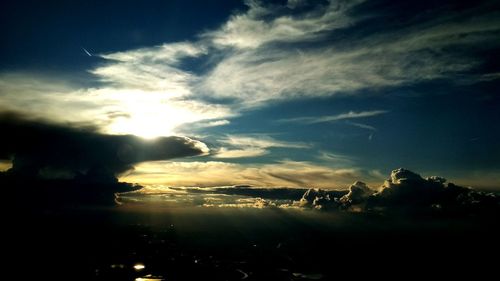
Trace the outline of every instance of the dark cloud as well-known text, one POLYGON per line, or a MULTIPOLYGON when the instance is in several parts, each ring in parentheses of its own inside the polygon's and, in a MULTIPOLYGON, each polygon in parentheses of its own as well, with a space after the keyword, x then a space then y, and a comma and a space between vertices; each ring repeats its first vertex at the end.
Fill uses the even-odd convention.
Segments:
POLYGON ((487 212, 500 210, 500 197, 492 193, 488 193, 474 190, 470 188, 458 186, 452 183, 446 183, 446 179, 439 177, 429 177, 425 179, 419 175, 408 170, 400 168, 392 171, 389 179, 385 181, 380 190, 368 198, 366 202, 368 209, 387 209, 391 208, 406 209, 409 211, 432 210, 443 212, 487 212))
POLYGON ((305 192, 300 202, 300 206, 318 209, 326 209, 362 211, 389 212, 432 212, 444 214, 488 213, 500 211, 500 197, 492 193, 487 193, 456 185, 452 183, 446 183, 446 179, 439 177, 429 177, 425 179, 419 175, 404 168, 400 168, 392 171, 389 179, 385 181, 378 191, 371 189, 363 182, 356 182, 350 186, 348 193, 342 196, 333 196, 327 191, 313 188, 305 192))
POLYGON ((400 168, 392 171, 388 179, 378 189, 373 189, 364 183, 356 180, 347 190, 328 190, 313 188, 308 189, 300 188, 267 188, 247 186, 212 187, 211 188, 187 187, 178 188, 170 187, 169 189, 176 192, 177 198, 197 196, 202 205, 209 201, 209 206, 252 207, 288 207, 335 211, 388 213, 393 214, 422 214, 445 215, 485 214, 496 215, 500 210, 500 197, 496 194, 479 191, 449 183, 444 178, 435 176, 424 178, 414 172, 400 168), (258 202, 267 204, 249 204, 258 202), (216 198, 216 203, 212 202, 216 198))
POLYGON ((242 185, 242 186, 219 187, 207 188, 195 188, 197 187, 190 188, 183 187, 185 188, 170 187, 170 189, 175 190, 181 190, 191 193, 208 194, 206 195, 214 194, 235 195, 252 197, 256 197, 264 199, 277 200, 299 200, 307 189, 301 188, 288 188, 284 187, 280 188, 273 188, 255 187, 242 185))
MULTIPOLYGON (((62 185, 75 186, 74 190, 84 189, 83 185, 93 186, 104 185, 118 185, 117 175, 133 168, 134 163, 146 161, 162 160, 203 154, 206 147, 200 142, 184 137, 164 137, 153 140, 146 140, 130 135, 106 135, 98 133, 94 128, 88 127, 75 128, 38 121, 13 113, 0 113, 0 127, 2 131, 2 137, 0 141, 0 159, 11 159, 13 164, 12 168, 2 174, 1 180, 22 189, 36 185, 46 186, 46 182, 52 182, 52 186, 62 185)), ((106 186, 109 191, 129 190, 134 188, 125 188, 117 186, 106 186)), ((61 188, 60 194, 67 193, 70 187, 66 189, 61 188)), ((89 193, 98 190, 94 187, 89 193)))
POLYGON ((299 201, 299 206, 304 207, 311 207, 315 209, 319 209, 323 210, 328 209, 337 209, 341 206, 338 198, 346 194, 346 191, 328 191, 320 189, 314 189, 312 188, 307 190, 299 201))

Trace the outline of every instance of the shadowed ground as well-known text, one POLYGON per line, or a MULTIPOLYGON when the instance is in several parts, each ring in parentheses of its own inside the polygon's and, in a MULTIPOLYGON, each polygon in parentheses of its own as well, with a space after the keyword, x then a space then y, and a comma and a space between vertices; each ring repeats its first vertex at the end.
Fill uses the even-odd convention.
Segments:
POLYGON ((451 276, 461 274, 473 274, 477 277, 493 271, 496 259, 490 255, 498 253, 498 223, 495 217, 440 218, 420 217, 403 217, 348 213, 327 213, 314 210, 231 208, 168 208, 129 204, 114 208, 51 211, 12 219, 6 223, 7 245, 14 246, 2 254, 8 259, 9 273, 26 278, 30 276, 63 280, 130 280, 149 276, 150 280, 332 280, 342 277, 357 277, 367 274, 374 277, 399 276, 401 270, 408 276, 451 276), (134 270, 133 265, 142 264, 146 267, 141 270, 134 270))

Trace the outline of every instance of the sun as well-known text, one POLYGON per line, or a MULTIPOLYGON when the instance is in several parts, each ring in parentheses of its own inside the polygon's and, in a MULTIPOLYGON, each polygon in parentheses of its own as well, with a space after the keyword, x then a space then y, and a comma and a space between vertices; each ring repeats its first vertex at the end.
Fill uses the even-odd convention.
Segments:
POLYGON ((182 102, 166 98, 165 93, 145 92, 138 93, 136 92, 131 93, 122 93, 115 99, 116 105, 120 112, 125 113, 120 116, 112 119, 106 128, 106 132, 112 134, 132 134, 143 138, 150 139, 162 136, 176 135, 175 129, 183 124, 194 122, 204 119, 204 116, 187 105, 182 102))
POLYGON ((160 120, 156 117, 152 116, 135 116, 137 117, 124 118, 120 118, 116 120, 108 127, 109 133, 114 134, 129 134, 141 137, 147 139, 153 139, 161 136, 165 136, 174 135, 173 128, 167 124, 161 124, 160 120))

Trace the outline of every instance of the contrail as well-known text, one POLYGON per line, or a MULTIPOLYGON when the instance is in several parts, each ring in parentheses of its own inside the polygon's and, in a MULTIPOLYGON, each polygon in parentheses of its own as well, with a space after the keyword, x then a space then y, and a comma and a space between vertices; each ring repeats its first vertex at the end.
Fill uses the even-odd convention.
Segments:
POLYGON ((89 56, 92 57, 92 54, 84 48, 82 46, 82 50, 89 56))

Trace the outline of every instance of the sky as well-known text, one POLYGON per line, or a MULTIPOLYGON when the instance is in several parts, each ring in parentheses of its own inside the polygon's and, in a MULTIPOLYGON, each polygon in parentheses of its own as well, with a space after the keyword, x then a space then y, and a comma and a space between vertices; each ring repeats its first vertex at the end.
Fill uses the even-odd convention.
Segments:
POLYGON ((38 174, 67 177, 96 166, 98 156, 117 158, 108 148, 109 143, 126 148, 127 161, 118 156, 123 165, 105 166, 123 181, 155 186, 196 186, 249 185, 273 187, 301 187, 346 188, 358 179, 374 185, 384 180, 391 170, 404 166, 425 176, 439 175, 459 184, 486 189, 500 189, 500 96, 500 61, 497 57, 500 46, 500 3, 496 1, 318 1, 291 0, 287 1, 97 1, 4 1, 0 4, 2 32, 0 48, 0 124, 3 128, 0 169, 28 166, 38 174), (46 160, 61 151, 72 154, 72 143, 84 155, 92 155, 92 161, 46 160), (39 138, 46 153, 29 154, 39 138), (36 140, 18 141, 27 135, 37 136, 36 140))

